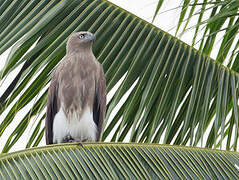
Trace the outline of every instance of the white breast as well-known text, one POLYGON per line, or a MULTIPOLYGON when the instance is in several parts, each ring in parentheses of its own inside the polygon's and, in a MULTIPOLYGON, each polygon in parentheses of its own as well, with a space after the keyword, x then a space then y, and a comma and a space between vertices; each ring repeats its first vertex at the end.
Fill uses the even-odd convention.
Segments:
POLYGON ((55 116, 53 124, 53 142, 56 143, 61 143, 66 136, 69 135, 75 140, 80 141, 78 142, 87 141, 92 142, 96 141, 97 127, 93 120, 93 113, 91 112, 89 107, 85 108, 80 119, 77 112, 72 112, 74 113, 70 115, 70 119, 68 121, 62 108, 62 106, 59 111, 55 116))

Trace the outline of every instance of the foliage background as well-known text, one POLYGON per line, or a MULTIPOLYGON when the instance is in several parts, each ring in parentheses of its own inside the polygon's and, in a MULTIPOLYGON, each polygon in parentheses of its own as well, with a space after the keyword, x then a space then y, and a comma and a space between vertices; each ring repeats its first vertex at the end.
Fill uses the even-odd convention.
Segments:
MULTIPOLYGON (((202 8, 204 4, 200 4, 197 6, 192 3, 196 3, 196 1, 183 1, 185 2, 178 5, 174 3, 170 2, 165 6, 165 1, 162 5, 167 7, 167 9, 171 9, 169 5, 172 4, 179 8, 176 9, 176 14, 175 11, 167 11, 169 12, 173 12, 176 24, 172 28, 169 32, 173 34, 177 31, 177 35, 184 41, 188 42, 190 44, 195 44, 195 47, 202 50, 205 53, 215 58, 219 61, 237 71, 237 63, 234 63, 237 57, 236 55, 237 51, 235 48, 234 53, 228 55, 235 55, 233 56, 227 56, 224 54, 220 56, 220 49, 228 49, 228 52, 232 52, 228 46, 234 44, 232 43, 230 44, 227 40, 231 40, 232 36, 235 40, 237 34, 234 27, 233 30, 235 36, 230 35, 229 38, 223 38, 227 36, 223 35, 220 36, 215 36, 215 33, 219 32, 227 32, 226 35, 230 34, 231 30, 226 29, 222 26, 228 24, 232 26, 234 22, 236 25, 236 17, 227 20, 219 17, 226 14, 219 15, 218 18, 214 18, 214 24, 212 25, 218 24, 218 26, 213 26, 209 23, 208 29, 203 22, 203 18, 198 24, 199 24, 204 26, 206 30, 204 34, 202 30, 197 32, 202 32, 198 37, 192 38, 195 36, 188 34, 181 35, 180 33, 187 29, 187 28, 195 25, 195 19, 199 18, 202 13, 208 18, 213 11, 209 11, 205 14, 202 10, 200 14, 200 8, 202 8), (196 42, 202 38, 204 38, 203 44, 198 43, 196 42), (187 19, 192 20, 193 24, 187 23, 187 19), (218 42, 222 42, 221 48, 217 48, 217 45, 221 43, 218 42), (191 15, 195 13, 199 16, 193 16, 191 19, 191 15), (220 31, 220 27, 225 29, 222 31, 220 31), (222 38, 227 39, 224 42, 222 38), (208 34, 210 31, 213 35, 208 34), (186 27, 183 25, 189 25, 186 27), (223 60, 227 60, 224 63, 223 60), (182 26, 177 26, 177 24, 182 26), (216 54, 219 52, 219 55, 216 54), (215 53, 212 52, 215 51, 215 53)), ((222 4, 209 3, 209 10, 215 10, 215 12, 220 12, 221 9, 223 14, 224 13, 231 9, 230 7, 236 7, 232 0, 232 3, 226 4, 220 3, 222 4)), ((28 129, 24 132, 25 136, 21 137, 24 141, 26 140, 23 137, 29 136, 29 129, 31 132, 39 126, 39 129, 42 129, 42 125, 32 120, 28 122, 28 129)), ((154 22, 156 25, 157 21, 164 23, 169 22, 168 18, 169 16, 164 13, 163 7, 159 10, 159 15, 155 18, 154 22), (163 18, 164 22, 156 18, 158 17, 163 18)), ((161 3, 163 1, 147 1, 148 5, 145 6, 140 9, 133 8, 139 15, 144 14, 141 10, 145 10, 150 6, 156 8, 157 2, 161 3)), ((15 125, 11 124, 8 128, 9 130, 9 134, 4 134, 8 138, 11 134, 11 140, 15 138, 16 134, 12 133, 12 127, 10 127, 15 125)), ((154 11, 151 11, 151 17, 146 17, 146 20, 151 21, 154 11)), ((129 4, 133 3, 134 4, 139 4, 135 1, 131 1, 129 4)), ((27 111, 23 109, 17 114, 21 114, 21 111, 27 111)), ((32 106, 28 104, 26 109, 32 106)), ((10 82, 10 80, 5 80, 5 82, 10 82)), ((126 3, 126 1, 122 1, 121 3, 126 3)), ((230 14, 229 18, 234 16, 230 14)), ((22 142, 20 141, 17 143, 22 144, 22 142)), ((16 118, 24 118, 19 116, 16 118)), ((15 72, 20 70, 18 68, 15 72)), ((110 136, 108 140, 112 139, 110 136)), ((236 10, 232 9, 232 12, 236 10)), ((193 30, 193 34, 196 34, 193 30)), ((235 47, 234 45, 229 47, 235 47)), ((197 29, 197 25, 196 27, 195 31, 197 29)), ((162 27, 162 29, 167 30, 162 27)), ((210 22, 210 19, 207 21, 210 22)), ((127 8, 127 6, 123 8, 127 8)), ((124 140, 127 141, 127 139, 124 140)), ((43 141, 44 145, 44 139, 43 141)), ((191 31, 186 31, 189 32, 191 31)), ((2 139, 1 142, 2 144, 2 139)))
MULTIPOLYGON (((127 0, 108 0, 111 2, 131 12, 145 20, 151 22, 153 18, 155 12, 156 6, 158 1, 156 0, 127 0)), ((176 22, 175 18, 180 12, 179 8, 175 11, 169 11, 160 15, 158 15, 153 24, 165 30, 172 34, 174 34, 176 25, 177 25, 177 20, 176 22)), ((29 122, 29 126, 28 127, 19 140, 13 147, 10 151, 12 152, 18 150, 24 149, 26 145, 28 139, 37 124, 36 125, 35 120, 29 122)), ((20 112, 7 129, 4 133, 5 133, 3 137, 1 137, 0 144, 0 151, 1 151, 8 138, 14 130, 18 123, 17 119, 20 119, 24 117, 24 113, 20 112)), ((16 74, 20 69, 19 67, 13 71, 3 83, 1 83, 0 94, 1 95, 11 82, 14 78, 16 74)), ((169 0, 168 2, 165 2, 161 10, 164 11, 180 5, 180 1, 177 2, 173 0, 169 0)), ((4 66, 5 62, 10 51, 10 47, 8 50, 3 53, 0 57, 0 69, 4 66)), ((112 97, 118 86, 116 86, 112 91, 112 92, 108 94, 108 99, 112 97)), ((7 114, 7 110, 0 115, 0 123, 7 114)), ((33 106, 33 102, 26 106, 22 111, 26 111, 33 106)), ((45 139, 44 135, 39 145, 40 147, 45 145, 45 139)), ((187 42, 187 38, 191 36, 185 36, 183 41, 187 42)), ((109 137, 106 141, 110 141, 109 137)), ((43 124, 41 128, 45 125, 43 124)))

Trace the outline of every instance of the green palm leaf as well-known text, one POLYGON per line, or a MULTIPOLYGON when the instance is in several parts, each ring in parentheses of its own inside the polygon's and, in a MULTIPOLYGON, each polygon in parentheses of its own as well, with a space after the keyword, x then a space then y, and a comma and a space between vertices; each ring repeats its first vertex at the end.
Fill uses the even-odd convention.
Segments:
MULTIPOLYGON (((179 29, 182 28, 180 36, 188 32, 187 30, 195 31, 194 36, 192 39, 192 46, 197 48, 202 51, 207 55, 211 55, 214 49, 219 49, 219 51, 214 51, 214 54, 216 54, 216 60, 224 64, 230 68, 238 72, 238 56, 238 38, 239 20, 238 13, 239 3, 237 0, 223 1, 217 1, 219 0, 211 1, 204 0, 201 2, 194 0, 191 1, 187 0, 182 0, 182 7, 176 7, 181 9, 180 15, 178 21, 177 29, 175 35, 179 34, 179 29), (197 23, 190 22, 190 21, 194 15, 197 19, 197 23), (203 35, 199 34, 198 31, 201 31, 203 35)), ((157 7, 156 9, 153 20, 159 14, 159 10, 157 7)), ((162 3, 166 1, 158 0, 158 6, 164 4, 162 3)))
POLYGON ((5 29, 0 34, 0 53, 6 51, 9 47, 13 46, 4 67, 1 71, 2 80, 17 67, 22 68, 0 98, 0 113, 7 112, 0 125, 0 139, 4 134, 6 128, 11 124, 17 113, 31 103, 33 104, 32 108, 25 111, 25 117, 19 120, 19 124, 9 137, 3 148, 3 152, 7 152, 21 137, 30 121, 35 120, 37 125, 27 143, 27 147, 37 146, 44 133, 44 128, 40 125, 44 119, 44 108, 46 103, 47 89, 54 68, 65 54, 65 46, 67 38, 73 31, 87 30, 95 33, 97 40, 94 45, 93 50, 97 58, 103 65, 107 81, 107 88, 108 94, 120 80, 119 86, 107 106, 107 115, 102 140, 119 141, 126 141, 127 137, 132 142, 147 142, 188 145, 200 145, 204 147, 222 147, 222 141, 227 140, 226 148, 236 150, 238 138, 238 84, 239 78, 238 74, 228 69, 170 35, 137 17, 105 0, 83 1, 78 0, 72 1, 65 0, 61 1, 25 1, 0 7, 0 11, 5 12, 6 7, 14 6, 20 12, 8 16, 12 21, 4 21, 0 26, 5 29), (205 136, 205 131, 209 128, 209 136, 205 136), (35 43, 33 49, 29 48, 35 43))
POLYGON ((118 144, 102 143, 94 144, 84 143, 83 147, 78 144, 70 144, 50 146, 31 149, 7 154, 0 156, 0 179, 17 179, 21 178, 26 179, 127 179, 131 178, 136 179, 189 179, 239 179, 239 154, 231 152, 196 148, 186 148, 174 146, 170 146, 151 144, 118 144))

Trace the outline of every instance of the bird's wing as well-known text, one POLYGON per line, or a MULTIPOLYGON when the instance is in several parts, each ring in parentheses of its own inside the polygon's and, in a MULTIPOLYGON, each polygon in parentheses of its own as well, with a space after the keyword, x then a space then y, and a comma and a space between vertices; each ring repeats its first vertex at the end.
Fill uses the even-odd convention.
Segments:
POLYGON ((100 139, 103 123, 105 117, 106 105, 106 82, 102 66, 101 69, 100 75, 97 82, 96 81, 95 89, 96 87, 95 92, 94 102, 93 111, 93 118, 95 123, 96 123, 98 129, 97 138, 96 136, 96 141, 99 141, 100 139))
POLYGON ((47 106, 46 119, 45 123, 46 131, 46 144, 53 144, 53 121, 56 114, 58 110, 58 106, 59 106, 57 102, 58 90, 58 84, 56 76, 56 74, 54 74, 53 78, 52 78, 50 86, 48 92, 47 106))

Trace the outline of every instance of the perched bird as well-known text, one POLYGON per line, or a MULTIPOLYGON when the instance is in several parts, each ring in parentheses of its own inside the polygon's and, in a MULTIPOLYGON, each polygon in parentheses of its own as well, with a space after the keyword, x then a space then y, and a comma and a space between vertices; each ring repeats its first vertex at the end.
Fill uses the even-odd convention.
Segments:
POLYGON ((56 68, 52 78, 48 92, 46 120, 46 144, 51 144, 69 142, 85 142, 83 141, 92 142, 99 141, 102 129, 106 106, 106 85, 104 73, 102 66, 96 59, 92 51, 92 45, 95 40, 94 34, 87 32, 75 32, 68 39, 66 47, 66 55, 56 68))

